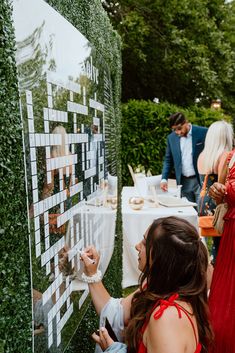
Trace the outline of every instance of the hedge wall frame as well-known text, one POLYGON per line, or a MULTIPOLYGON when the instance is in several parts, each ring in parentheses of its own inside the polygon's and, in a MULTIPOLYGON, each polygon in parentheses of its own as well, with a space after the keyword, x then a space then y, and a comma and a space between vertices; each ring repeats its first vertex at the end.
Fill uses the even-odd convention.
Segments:
MULTIPOLYGON (((0 74, 1 78, 1 101, 0 106, 2 127, 1 134, 2 139, 1 160, 1 173, 5 180, 2 186, 3 205, 1 209, 3 224, 1 238, 1 247, 3 251, 3 255, 0 261, 1 267, 1 272, 4 277, 4 287, 1 285, 1 298, 3 298, 3 305, 1 305, 0 338, 0 351, 11 352, 31 352, 31 315, 30 282, 27 229, 26 202, 24 183, 24 173, 21 134, 22 130, 19 112, 15 57, 15 49, 14 30, 12 24, 12 9, 10 1, 4 0, 1 4, 1 24, 0 31, 1 48, 3 55, 0 60, 1 68, 0 74), (13 320, 12 312, 16 313, 13 320)), ((113 96, 117 138, 114 146, 118 161, 120 161, 119 143, 120 139, 120 79, 121 73, 120 40, 112 28, 108 18, 99 1, 79 1, 75 4, 68 1, 50 1, 49 4, 55 8, 86 36, 90 42, 94 44, 110 68, 110 74, 113 84, 113 96)), ((68 352, 76 351, 81 347, 87 346, 87 352, 91 350, 93 346, 90 342, 91 324, 95 328, 97 324, 93 311, 89 309, 89 301, 79 315, 78 323, 83 319, 81 326, 67 348, 68 352), (80 331, 85 333, 81 339, 80 331), (75 337, 79 335, 79 342, 75 337)), ((121 291, 120 276, 121 267, 114 271, 112 269, 118 262, 117 258, 120 258, 121 245, 120 232, 120 213, 117 230, 118 236, 115 251, 105 281, 111 291, 117 290, 121 291), (109 283, 110 272, 113 274, 112 283, 109 283), (118 286, 113 284, 114 278, 119 282, 118 286)), ((117 173, 120 177, 120 162, 117 173)))

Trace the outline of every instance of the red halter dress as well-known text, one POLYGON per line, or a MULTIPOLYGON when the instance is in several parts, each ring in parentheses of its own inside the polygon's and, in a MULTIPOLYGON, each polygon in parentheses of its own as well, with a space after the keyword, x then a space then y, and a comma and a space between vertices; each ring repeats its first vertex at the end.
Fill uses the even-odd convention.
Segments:
MULTIPOLYGON (((196 330, 194 326, 193 322, 189 315, 187 311, 177 303, 175 301, 179 296, 178 294, 174 294, 167 300, 158 300, 155 304, 151 312, 152 313, 156 308, 156 307, 160 305, 160 308, 155 312, 154 317, 155 320, 159 319, 167 308, 170 306, 174 306, 177 310, 179 318, 183 317, 182 316, 182 312, 186 315, 192 326, 193 331, 195 336, 196 348, 195 353, 200 353, 201 351, 201 344, 197 341, 196 330)), ((147 353, 147 349, 144 344, 142 340, 141 340, 139 344, 138 353, 147 353)), ((148 319, 144 324, 141 331, 143 337, 144 332, 148 324, 148 319)))

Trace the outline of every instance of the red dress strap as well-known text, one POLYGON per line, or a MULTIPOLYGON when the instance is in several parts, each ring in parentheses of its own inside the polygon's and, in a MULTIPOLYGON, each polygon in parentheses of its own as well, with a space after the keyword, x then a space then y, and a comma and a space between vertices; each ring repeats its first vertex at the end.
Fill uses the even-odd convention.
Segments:
POLYGON ((189 314, 186 309, 181 306, 180 304, 176 303, 175 304, 175 308, 176 306, 178 311, 178 309, 182 311, 183 311, 186 316, 190 322, 193 330, 196 344, 196 349, 195 353, 199 353, 201 350, 201 346, 200 342, 197 341, 197 339, 196 330, 193 322, 189 314))
POLYGON ((177 305, 174 301, 177 299, 178 299, 179 295, 177 293, 170 296, 168 300, 161 299, 159 302, 154 305, 152 312, 154 311, 156 307, 160 304, 160 308, 156 311, 154 315, 154 319, 156 319, 156 320, 160 318, 165 310, 170 306, 175 306, 178 312, 179 318, 181 318, 181 314, 180 310, 177 305))
MULTIPOLYGON (((196 345, 196 349, 195 353, 200 353, 202 348, 200 343, 197 340, 196 330, 194 326, 194 324, 189 314, 185 308, 184 308, 179 304, 174 301, 177 300, 179 296, 176 292, 168 298, 170 299, 161 299, 156 302, 152 309, 148 318, 150 318, 151 314, 159 305, 159 309, 155 312, 153 316, 155 320, 159 319, 167 308, 171 306, 174 306, 177 310, 179 318, 183 317, 182 316, 182 312, 184 313, 190 322, 193 329, 196 345)), ((138 353, 142 353, 146 352, 146 349, 142 341, 139 348, 138 353)), ((142 335, 143 334, 148 324, 149 320, 149 319, 147 319, 144 324, 141 330, 142 335)))

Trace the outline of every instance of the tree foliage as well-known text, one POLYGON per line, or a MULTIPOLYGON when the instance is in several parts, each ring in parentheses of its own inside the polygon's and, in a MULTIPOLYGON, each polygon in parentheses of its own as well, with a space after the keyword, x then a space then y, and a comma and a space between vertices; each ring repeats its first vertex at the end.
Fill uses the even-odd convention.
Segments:
POLYGON ((145 99, 151 99, 157 97, 162 101, 166 101, 183 106, 193 104, 196 98, 204 105, 210 103, 211 99, 218 97, 223 101, 227 109, 232 108, 232 87, 234 87, 235 58, 234 49, 234 25, 235 21, 234 2, 225 4, 223 0, 171 0, 167 1, 161 0, 122 0, 118 3, 105 1, 104 5, 108 11, 123 40, 123 100, 126 101, 130 98, 145 99))

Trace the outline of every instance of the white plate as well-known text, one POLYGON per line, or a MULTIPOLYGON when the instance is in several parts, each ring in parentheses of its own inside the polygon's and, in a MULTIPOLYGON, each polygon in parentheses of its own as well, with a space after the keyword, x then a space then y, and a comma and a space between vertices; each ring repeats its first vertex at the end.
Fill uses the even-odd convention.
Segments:
POLYGON ((180 198, 168 195, 157 195, 157 200, 159 203, 160 204, 167 207, 182 207, 197 206, 197 203, 191 202, 189 201, 185 198, 180 198))

